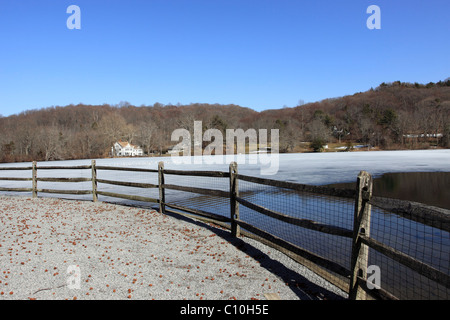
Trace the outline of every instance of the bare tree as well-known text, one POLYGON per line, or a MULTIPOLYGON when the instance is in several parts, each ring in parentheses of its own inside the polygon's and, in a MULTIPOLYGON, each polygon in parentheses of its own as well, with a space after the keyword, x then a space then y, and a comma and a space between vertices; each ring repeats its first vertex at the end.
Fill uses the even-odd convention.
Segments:
POLYGON ((138 123, 137 138, 142 147, 145 148, 146 153, 149 154, 155 147, 156 146, 155 141, 156 132, 158 131, 158 128, 156 124, 152 121, 146 121, 139 124, 138 123))
POLYGON ((330 137, 330 130, 322 121, 318 119, 314 119, 308 126, 310 135, 311 147, 314 151, 321 151, 323 147, 328 141, 330 137))
POLYGON ((26 155, 27 156, 31 154, 35 136, 32 127, 28 125, 23 125, 18 131, 16 135, 16 138, 19 143, 19 148, 21 153, 26 155))
POLYGON ((125 128, 127 124, 125 119, 122 116, 115 112, 113 112, 102 117, 102 118, 99 122, 99 129, 102 135, 107 138, 109 142, 113 142, 123 137, 125 128))
POLYGON ((65 138, 62 132, 56 127, 52 126, 53 127, 41 127, 38 131, 37 137, 38 143, 39 148, 45 161, 52 160, 58 160, 63 158, 63 149, 65 142, 65 138))

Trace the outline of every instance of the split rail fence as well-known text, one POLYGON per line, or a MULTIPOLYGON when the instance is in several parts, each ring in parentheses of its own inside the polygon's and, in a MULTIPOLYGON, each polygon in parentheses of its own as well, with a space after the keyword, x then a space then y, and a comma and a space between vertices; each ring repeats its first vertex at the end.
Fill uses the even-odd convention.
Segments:
POLYGON ((0 181, 31 181, 31 187, 0 187, 1 192, 30 192, 34 198, 40 194, 91 195, 94 202, 101 196, 157 204, 161 213, 171 212, 214 223, 229 229, 234 236, 238 237, 242 235, 254 238, 283 252, 347 293, 350 299, 450 299, 450 210, 408 201, 373 196, 372 177, 364 170, 357 176, 355 189, 341 189, 286 182, 239 174, 236 162, 230 163, 229 172, 173 170, 164 169, 164 162, 159 162, 158 169, 100 166, 93 160, 90 165, 76 166, 38 166, 34 161, 30 167, 0 167, 0 172, 31 170, 31 177, 20 177, 0 176, 0 181), (120 171, 138 175, 153 174, 152 183, 131 182, 99 178, 98 173, 104 171, 120 171), (38 177, 38 172, 54 170, 90 170, 90 177, 38 177), (154 197, 105 191, 99 184, 142 189, 154 189, 154 197), (74 183, 91 182, 93 186, 85 190, 75 189, 67 190, 38 188, 38 183, 74 183), (188 176, 188 183, 167 183, 168 177, 177 182, 188 176), (187 198, 176 197, 179 193, 195 195, 187 198))

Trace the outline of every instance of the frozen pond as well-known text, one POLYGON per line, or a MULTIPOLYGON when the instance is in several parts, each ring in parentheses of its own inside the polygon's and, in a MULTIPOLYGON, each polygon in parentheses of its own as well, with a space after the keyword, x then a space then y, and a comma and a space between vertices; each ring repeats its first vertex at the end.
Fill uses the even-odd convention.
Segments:
MULTIPOLYGON (((306 184, 321 185, 336 183, 353 182, 361 170, 369 171, 375 178, 385 173, 396 172, 450 172, 450 150, 420 150, 418 151, 382 151, 360 152, 311 153, 283 154, 275 155, 278 159, 277 170, 276 174, 272 175, 261 174, 261 169, 265 164, 249 164, 249 157, 255 157, 255 155, 245 155, 242 161, 238 161, 239 173, 243 174, 306 184)), ((188 164, 179 164, 175 163, 177 159, 173 157, 120 158, 96 160, 98 165, 139 167, 157 169, 158 161, 164 161, 166 169, 191 170, 207 170, 228 171, 229 163, 234 160, 240 160, 233 157, 225 156, 206 156, 201 159, 191 156, 188 164)), ((85 165, 90 164, 90 160, 69 160, 67 161, 60 161, 38 162, 38 166, 56 165, 67 166, 85 165)), ((8 164, 0 164, 0 167, 8 167, 29 166, 31 163, 12 163, 8 164)), ((27 173, 15 172, 14 175, 21 174, 27 176, 27 173)), ((67 175, 73 175, 72 171, 67 175)))
MULTIPOLYGON (((232 157, 226 156, 187 157, 160 157, 96 159, 97 165, 157 169, 159 161, 164 161, 165 169, 188 170, 211 170, 228 172, 230 161, 238 161, 238 170, 240 174, 255 176, 271 179, 314 185, 324 185, 338 183, 354 182, 361 169, 367 171, 377 178, 385 173, 406 172, 450 172, 450 150, 424 150, 422 151, 398 151, 352 152, 318 153, 283 154, 274 155, 270 164, 277 169, 275 175, 265 175, 264 169, 269 166, 256 159, 257 164, 250 164, 258 155, 248 155, 232 157), (187 163, 179 164, 180 159, 187 163)), ((111 171, 99 170, 98 175, 99 179, 116 180, 157 184, 157 175, 150 173, 111 171)), ((174 184, 191 185, 201 187, 228 190, 229 186, 227 179, 217 179, 171 176, 167 175, 165 183, 174 184)), ((136 195, 158 198, 157 190, 140 189, 101 184, 98 189, 106 192, 127 193, 131 191, 136 195)), ((91 174, 90 170, 38 170, 38 177, 80 177, 89 178, 91 174)), ((63 161, 38 162, 38 166, 68 166, 89 165, 91 160, 71 160, 63 161)), ((0 171, 0 177, 31 177, 31 171, 0 171)), ((38 188, 51 189, 68 189, 68 184, 60 183, 38 182, 38 188)), ((0 181, 0 187, 29 187, 32 183, 19 181, 0 181)), ((72 183, 70 189, 91 190, 92 186, 90 182, 72 183)), ((9 167, 30 166, 30 163, 12 163, 8 164, 0 164, 0 167, 9 167)), ((171 192, 167 190, 169 194, 179 197, 186 197, 178 192, 171 192)), ((91 196, 80 196, 88 200, 91 196)))

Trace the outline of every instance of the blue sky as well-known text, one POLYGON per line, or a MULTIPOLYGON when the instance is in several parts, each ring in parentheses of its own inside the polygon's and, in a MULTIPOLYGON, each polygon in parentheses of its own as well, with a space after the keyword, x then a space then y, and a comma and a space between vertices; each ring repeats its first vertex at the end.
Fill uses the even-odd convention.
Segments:
POLYGON ((135 105, 151 105, 157 102, 165 104, 214 103, 227 104, 232 103, 258 110, 273 109, 296 106, 299 100, 310 102, 351 94, 378 86, 382 82, 400 81, 425 83, 443 80, 450 76, 450 1, 358 0, 329 1, 247 0, 107 0, 39 0, 0 0, 0 114, 6 116, 26 110, 67 104, 116 104, 123 100, 135 105), (369 30, 365 24, 369 16, 365 11, 369 5, 378 5, 381 10, 381 30, 369 30), (73 4, 81 8, 81 30, 69 30, 65 23, 70 16, 65 9, 73 4))

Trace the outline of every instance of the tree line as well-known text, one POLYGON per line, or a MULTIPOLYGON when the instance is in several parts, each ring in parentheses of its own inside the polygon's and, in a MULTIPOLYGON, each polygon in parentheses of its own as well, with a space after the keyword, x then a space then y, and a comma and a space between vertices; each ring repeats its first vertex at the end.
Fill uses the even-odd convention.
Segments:
POLYGON ((152 105, 133 106, 124 101, 116 105, 83 105, 54 106, 37 110, 28 110, 15 115, 0 118, 0 162, 59 160, 110 157, 111 148, 115 141, 123 140, 143 147, 146 154, 162 154, 178 142, 171 141, 171 133, 179 127, 193 131, 194 121, 202 121, 204 131, 210 128, 221 130, 225 134, 226 129, 279 129, 280 143, 279 152, 321 151, 324 145, 332 143, 351 145, 356 143, 384 149, 415 149, 433 147, 450 148, 450 80, 425 84, 397 82, 380 84, 377 88, 347 96, 298 105, 297 107, 258 111, 236 105, 194 103, 187 105, 178 105, 156 103, 152 105))

